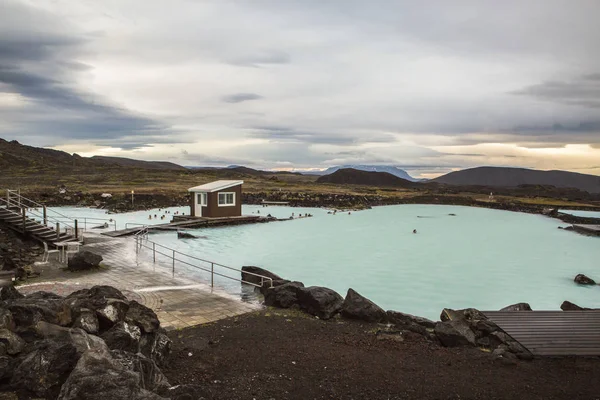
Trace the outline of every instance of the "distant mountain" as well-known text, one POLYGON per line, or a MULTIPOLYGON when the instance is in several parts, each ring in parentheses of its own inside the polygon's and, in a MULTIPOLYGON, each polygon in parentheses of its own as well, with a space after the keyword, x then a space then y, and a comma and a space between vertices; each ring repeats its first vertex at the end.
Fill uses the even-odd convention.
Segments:
POLYGON ((331 174, 321 176, 317 180, 318 183, 349 184, 364 185, 384 187, 394 187, 411 188, 419 186, 419 184, 396 176, 386 172, 378 172, 366 171, 349 168, 344 168, 336 171, 331 174))
POLYGON ((497 167, 479 167, 453 172, 431 180, 434 182, 451 185, 470 186, 511 187, 516 187, 522 185, 549 185, 561 188, 574 188, 591 193, 600 193, 600 176, 582 174, 564 171, 543 171, 519 168, 497 167))
POLYGON ((187 168, 174 163, 162 161, 145 161, 126 158, 119 157, 97 156, 93 156, 90 160, 97 160, 109 163, 136 168, 148 169, 171 170, 187 170, 187 168))
POLYGON ((339 166, 331 167, 323 171, 318 171, 310 172, 310 174, 317 175, 328 175, 333 173, 341 169, 353 169, 362 171, 377 172, 383 172, 388 173, 400 178, 413 182, 425 181, 425 179, 419 179, 411 177, 407 172, 399 168, 394 166, 384 165, 345 165, 339 166))

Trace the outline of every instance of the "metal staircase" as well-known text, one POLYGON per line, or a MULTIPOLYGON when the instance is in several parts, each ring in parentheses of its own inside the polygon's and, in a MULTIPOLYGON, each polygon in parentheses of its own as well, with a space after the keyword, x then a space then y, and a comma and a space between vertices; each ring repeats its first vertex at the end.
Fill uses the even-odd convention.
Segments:
POLYGON ((77 226, 77 220, 72 219, 57 212, 49 210, 43 205, 34 201, 21 196, 19 191, 11 190, 7 190, 7 194, 6 198, 0 198, 0 221, 2 221, 10 228, 20 233, 32 236, 49 244, 54 245, 59 242, 79 241, 81 238, 81 231, 77 226), (66 219, 69 223, 65 222, 66 219))

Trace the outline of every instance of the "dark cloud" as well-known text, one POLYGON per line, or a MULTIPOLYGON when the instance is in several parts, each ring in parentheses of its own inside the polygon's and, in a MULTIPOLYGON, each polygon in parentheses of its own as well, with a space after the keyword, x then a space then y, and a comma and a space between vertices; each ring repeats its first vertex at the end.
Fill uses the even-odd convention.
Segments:
POLYGON ((600 73, 586 75, 579 78, 566 81, 547 81, 526 87, 512 93, 518 95, 530 96, 540 100, 544 100, 572 105, 589 107, 594 108, 600 108, 600 73))
POLYGON ((246 101, 255 100, 261 99, 263 97, 259 95, 254 93, 235 93, 237 94, 233 94, 222 97, 222 101, 229 103, 238 103, 246 101))
MULTIPOLYGON (((76 88, 75 81, 77 73, 91 68, 77 59, 91 39, 84 34, 68 34, 61 32, 53 21, 46 21, 47 15, 36 9, 17 4, 10 3, 0 8, 0 86, 0 92, 15 93, 28 100, 23 109, 11 112, 11 120, 17 123, 16 133, 28 134, 39 132, 58 138, 98 139, 117 138, 134 135, 147 135, 153 132, 167 129, 166 125, 154 119, 138 115, 126 109, 110 104, 102 97, 86 93, 76 88), (19 20, 36 20, 35 32, 15 28, 11 29, 10 20, 15 18, 19 20)), ((143 147, 144 143, 136 143, 133 147, 124 143, 120 148, 136 148, 143 147)), ((6 114, 0 107, 0 113, 6 114)))

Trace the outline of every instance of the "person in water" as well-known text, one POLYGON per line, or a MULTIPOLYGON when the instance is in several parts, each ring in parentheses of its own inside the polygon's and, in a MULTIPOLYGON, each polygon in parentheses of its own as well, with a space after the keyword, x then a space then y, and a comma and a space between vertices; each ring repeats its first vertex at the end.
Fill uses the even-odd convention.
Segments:
POLYGON ((416 234, 417 232, 417 231, 415 228, 413 231, 413 234, 416 234))

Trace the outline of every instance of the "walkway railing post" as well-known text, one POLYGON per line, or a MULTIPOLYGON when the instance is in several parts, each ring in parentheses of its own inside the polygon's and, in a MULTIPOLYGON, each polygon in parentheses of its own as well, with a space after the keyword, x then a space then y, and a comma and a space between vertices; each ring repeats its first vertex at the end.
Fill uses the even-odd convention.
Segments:
POLYGON ((25 207, 22 207, 22 225, 23 233, 27 232, 26 231, 26 211, 25 207))
POLYGON ((175 267, 175 250, 173 250, 173 258, 172 271, 172 275, 174 279, 175 267))
POLYGON ((59 239, 60 235, 60 223, 58 222, 56 222, 56 236, 57 240, 59 239))
POLYGON ((155 243, 153 241, 153 261, 155 264, 156 260, 155 244, 155 243))
POLYGON ((43 221, 45 226, 47 226, 48 221, 47 220, 47 209, 45 205, 43 207, 43 221))
POLYGON ((211 263, 211 287, 214 287, 214 263, 211 263))
POLYGON ((76 218, 74 221, 75 237, 76 241, 77 240, 79 236, 78 233, 78 221, 76 218))

